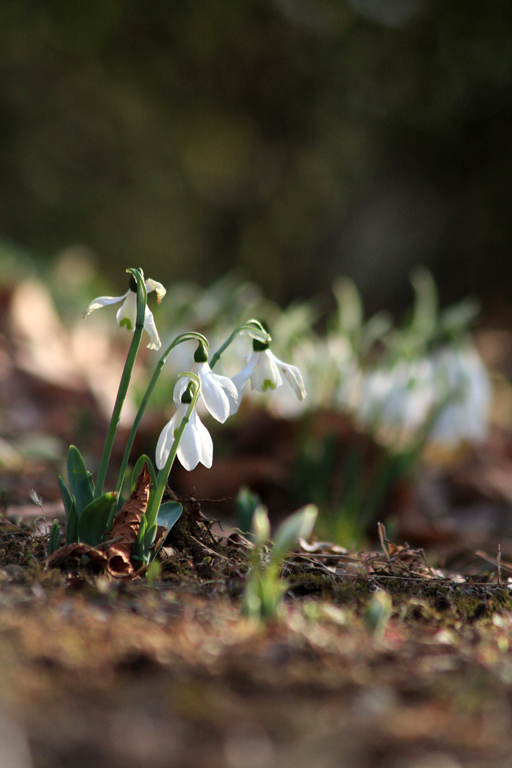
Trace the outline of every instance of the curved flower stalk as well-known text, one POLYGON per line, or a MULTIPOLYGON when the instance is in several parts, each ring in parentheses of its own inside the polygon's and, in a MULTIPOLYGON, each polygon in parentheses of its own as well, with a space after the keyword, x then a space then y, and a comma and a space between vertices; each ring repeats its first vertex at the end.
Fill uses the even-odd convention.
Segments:
POLYGON ((159 471, 155 490, 151 497, 149 507, 146 513, 148 530, 155 525, 170 471, 181 446, 181 441, 186 431, 190 430, 185 440, 184 448, 181 452, 180 461, 192 468, 203 459, 211 465, 213 453, 213 448, 210 435, 199 420, 195 411, 201 388, 200 380, 194 373, 188 372, 179 375, 190 379, 189 384, 182 398, 183 409, 179 408, 162 432, 157 445, 156 458, 159 471))
POLYGON ((137 431, 148 403, 171 351, 181 344, 187 341, 195 340, 202 343, 208 349, 208 340, 201 334, 194 331, 178 335, 169 346, 165 350, 157 364, 136 415, 130 433, 125 449, 117 483, 116 490, 119 495, 119 500, 118 504, 120 507, 121 501, 121 492, 129 459, 137 431))
MULTIPOLYGON (((133 276, 130 280, 130 286, 127 292, 123 295, 119 297, 115 297, 105 296, 94 299, 88 306, 82 315, 84 319, 92 312, 102 307, 121 302, 123 302, 116 315, 117 324, 121 327, 125 327, 129 331, 134 332, 137 318, 137 285, 133 276)), ((161 343, 152 313, 146 304, 144 316, 144 329, 148 334, 151 342, 147 345, 149 349, 157 350, 161 347, 161 343)), ((167 292, 161 283, 151 279, 145 279, 146 293, 156 291, 157 297, 157 301, 159 304, 167 292)))
POLYGON ((211 369, 215 367, 224 351, 225 351, 238 336, 248 335, 254 340, 258 341, 263 344, 270 344, 272 338, 257 319, 250 319, 233 331, 228 338, 216 352, 211 359, 211 369))
POLYGON ((253 340, 253 353, 245 359, 246 365, 244 369, 233 377, 232 381, 238 391, 238 399, 231 404, 231 415, 237 412, 247 383, 250 379, 252 388, 263 393, 269 389, 273 390, 281 386, 283 382, 281 374, 282 372, 295 392, 299 400, 303 400, 307 394, 300 370, 295 366, 287 364, 280 360, 270 351, 268 342, 264 343, 253 340))
POLYGON ((108 466, 113 445, 120 419, 121 412, 125 399, 141 341, 142 334, 144 329, 147 306, 147 290, 142 269, 130 268, 126 270, 130 275, 130 293, 135 288, 136 313, 133 337, 124 367, 105 443, 99 465, 94 497, 99 498, 102 494, 108 466))

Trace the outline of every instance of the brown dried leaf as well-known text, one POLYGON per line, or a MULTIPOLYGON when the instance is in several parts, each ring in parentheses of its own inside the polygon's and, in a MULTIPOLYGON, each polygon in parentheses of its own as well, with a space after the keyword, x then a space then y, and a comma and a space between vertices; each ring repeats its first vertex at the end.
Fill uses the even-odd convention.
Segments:
POLYGON ((106 553, 96 548, 84 543, 74 543, 59 548, 52 555, 47 558, 46 563, 48 567, 60 567, 68 560, 74 557, 86 556, 93 562, 105 568, 108 562, 106 553))
POLYGON ((106 551, 108 562, 107 570, 112 575, 118 577, 124 577, 132 575, 134 570, 131 560, 132 547, 137 538, 143 516, 147 509, 151 487, 151 478, 146 462, 143 467, 137 479, 134 491, 116 515, 109 538, 106 543, 107 547, 106 551), (113 542, 110 546, 108 541, 113 542))

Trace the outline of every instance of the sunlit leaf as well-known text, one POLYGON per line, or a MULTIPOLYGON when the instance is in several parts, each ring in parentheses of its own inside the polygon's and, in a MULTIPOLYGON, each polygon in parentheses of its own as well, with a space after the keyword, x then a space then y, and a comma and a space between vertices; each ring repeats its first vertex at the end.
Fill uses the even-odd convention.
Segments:
POLYGON ((159 509, 156 524, 160 526, 164 527, 170 530, 181 516, 183 509, 183 505, 178 502, 170 501, 162 504, 159 509))

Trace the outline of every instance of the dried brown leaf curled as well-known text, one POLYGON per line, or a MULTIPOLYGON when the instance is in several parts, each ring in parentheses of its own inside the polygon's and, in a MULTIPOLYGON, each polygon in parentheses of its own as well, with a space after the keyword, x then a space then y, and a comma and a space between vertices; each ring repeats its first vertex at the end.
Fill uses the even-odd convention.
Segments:
POLYGON ((87 556, 90 561, 98 565, 113 577, 124 578, 134 575, 134 568, 131 562, 132 547, 137 538, 143 516, 147 509, 151 487, 151 475, 145 462, 138 476, 134 491, 116 515, 110 534, 106 542, 100 547, 93 547, 84 543, 73 543, 60 548, 53 553, 46 561, 47 567, 60 567, 72 558, 87 556))
POLYGON ((59 567, 72 558, 86 556, 94 563, 106 569, 108 562, 106 552, 85 543, 73 543, 59 548, 50 556, 46 559, 46 566, 52 568, 59 567))
POLYGON ((133 575, 134 569, 131 560, 131 552, 138 535, 143 515, 146 513, 151 489, 151 477, 146 463, 145 462, 137 479, 134 491, 116 515, 109 538, 106 543, 107 547, 106 551, 108 563, 107 570, 112 576, 123 577, 133 575))

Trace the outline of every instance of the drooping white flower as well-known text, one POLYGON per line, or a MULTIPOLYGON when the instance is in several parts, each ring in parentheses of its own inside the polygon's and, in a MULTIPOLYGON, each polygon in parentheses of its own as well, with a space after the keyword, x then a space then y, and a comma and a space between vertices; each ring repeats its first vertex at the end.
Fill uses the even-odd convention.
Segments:
POLYGON ((485 439, 488 432, 492 390, 489 374, 476 349, 468 345, 461 348, 443 348, 434 357, 435 372, 439 388, 445 395, 446 403, 435 423, 430 438, 434 442, 445 444, 454 444, 466 440, 473 443, 478 443, 485 439))
POLYGON ((254 350, 251 355, 245 358, 246 366, 241 372, 232 377, 232 381, 238 391, 238 400, 231 404, 231 414, 236 413, 241 402, 246 384, 251 379, 251 388, 264 393, 269 389, 273 390, 281 386, 283 382, 281 375, 281 371, 294 390, 299 400, 304 400, 306 392, 301 373, 297 367, 287 364, 280 360, 268 349, 254 350))
MULTIPOLYGON (((102 307, 121 302, 123 302, 116 316, 118 327, 126 327, 127 330, 134 332, 136 323, 137 311, 137 293, 130 288, 123 296, 115 297, 105 296, 96 298, 91 302, 81 316, 85 318, 93 311, 102 307)), ((151 342, 147 345, 149 349, 158 350, 161 346, 161 342, 157 331, 152 312, 146 304, 144 323, 144 329, 148 334, 151 342)), ((147 293, 156 291, 158 304, 159 304, 167 291, 162 284, 151 279, 147 279, 145 282, 147 293)))
MULTIPOLYGON (((213 373, 208 362, 195 362, 191 369, 191 373, 195 373, 199 378, 201 383, 200 396, 210 414, 219 422, 224 423, 236 405, 238 400, 238 393, 235 384, 227 377, 213 373)), ((186 377, 181 377, 176 384, 173 395, 174 402, 179 405, 189 382, 186 377)))
MULTIPOLYGON (((201 421, 194 407, 189 421, 185 427, 177 452, 177 457, 186 470, 191 471, 200 463, 209 469, 212 465, 213 457, 213 444, 212 439, 208 431, 201 421)), ((166 425, 160 434, 156 449, 156 465, 159 470, 164 468, 175 440, 176 434, 189 407, 189 403, 180 403, 172 418, 166 425)))

